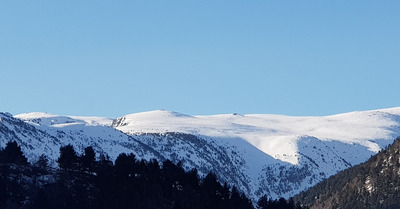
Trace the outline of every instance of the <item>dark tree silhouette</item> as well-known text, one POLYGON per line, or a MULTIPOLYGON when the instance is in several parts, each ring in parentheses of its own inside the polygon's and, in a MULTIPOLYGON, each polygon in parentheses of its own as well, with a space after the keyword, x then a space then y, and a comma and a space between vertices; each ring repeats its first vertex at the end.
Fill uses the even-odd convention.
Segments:
POLYGON ((95 152, 93 148, 94 147, 88 146, 90 147, 86 147, 84 151, 84 155, 81 158, 81 169, 84 170, 89 171, 93 171, 95 163, 95 152))
POLYGON ((78 161, 78 157, 72 145, 65 145, 67 146, 60 147, 60 156, 57 161, 60 168, 62 169, 69 170, 76 169, 77 167, 78 161))
MULTIPOLYGON (((120 154, 113 165, 108 156, 101 155, 96 162, 94 150, 90 147, 85 149, 85 153, 79 158, 71 144, 60 148, 60 155, 58 159, 59 169, 49 168, 46 157, 42 155, 34 165, 14 166, 15 163, 0 164, 0 208, 28 208, 41 209, 51 208, 74 209, 100 209, 117 208, 124 209, 137 208, 141 209, 174 208, 181 208, 200 209, 207 208, 230 209, 253 209, 252 204, 246 196, 235 188, 231 188, 228 184, 221 185, 214 173, 209 173, 202 181, 196 169, 185 171, 181 163, 175 164, 171 161, 167 160, 161 163, 154 159, 149 161, 143 160, 137 160, 134 154, 120 154), (46 170, 46 172, 39 171, 42 169, 46 170)), ((14 144, 9 145, 15 148, 14 144)))
POLYGON ((28 164, 27 159, 24 155, 22 151, 20 146, 14 141, 7 143, 5 149, 0 152, 0 161, 1 163, 5 163, 21 165, 26 165, 28 164))
POLYGON ((34 168, 36 168, 38 173, 40 174, 44 174, 48 173, 46 172, 48 168, 48 164, 49 160, 46 155, 42 154, 43 155, 40 155, 38 159, 34 164, 34 168))

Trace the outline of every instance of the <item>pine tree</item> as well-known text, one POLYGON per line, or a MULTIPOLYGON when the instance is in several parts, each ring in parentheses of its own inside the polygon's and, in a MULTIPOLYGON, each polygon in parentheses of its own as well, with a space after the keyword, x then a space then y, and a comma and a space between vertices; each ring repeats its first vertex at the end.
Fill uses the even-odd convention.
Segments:
POLYGON ((72 145, 68 144, 70 145, 68 145, 61 147, 60 148, 60 156, 57 161, 60 168, 67 170, 77 169, 75 168, 77 168, 78 158, 78 157, 72 145))
POLYGON ((34 168, 36 168, 40 175, 41 174, 45 174, 47 172, 49 159, 48 159, 46 155, 42 154, 43 155, 40 155, 38 159, 34 164, 34 168))
POLYGON ((22 151, 20 146, 14 141, 10 142, 7 143, 5 149, 0 152, 0 163, 5 163, 21 165, 28 165, 28 163, 27 159, 24 155, 22 151))
POLYGON ((257 204, 257 208, 260 209, 265 209, 269 208, 270 203, 267 196, 265 195, 263 196, 258 200, 257 204))
POLYGON ((93 148, 94 147, 88 146, 90 147, 86 147, 84 151, 84 155, 81 158, 81 168, 82 170, 91 171, 89 172, 93 171, 94 166, 95 162, 95 152, 93 148))

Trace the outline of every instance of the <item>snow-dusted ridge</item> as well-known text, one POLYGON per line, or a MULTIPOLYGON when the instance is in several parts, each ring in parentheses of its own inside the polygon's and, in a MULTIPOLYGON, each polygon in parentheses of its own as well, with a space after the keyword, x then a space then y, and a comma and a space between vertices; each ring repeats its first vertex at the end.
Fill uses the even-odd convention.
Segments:
POLYGON ((81 152, 85 146, 93 146, 98 153, 107 153, 114 160, 120 152, 133 152, 137 157, 146 159, 155 158, 159 160, 171 159, 175 162, 182 161, 185 168, 197 167, 202 175, 213 170, 221 180, 234 184, 254 198, 264 194, 274 197, 288 197, 317 183, 323 179, 353 165, 361 163, 400 136, 400 108, 392 108, 379 110, 355 112, 328 116, 308 117, 299 117, 278 115, 256 114, 243 115, 235 114, 192 116, 165 110, 159 110, 127 115, 114 120, 100 117, 60 116, 44 113, 27 113, 14 116, 0 113, 0 146, 4 146, 7 140, 17 140, 30 160, 34 161, 41 153, 47 154, 53 160, 57 158, 59 147, 71 143, 81 152))
POLYGON ((75 124, 81 124, 95 126, 99 125, 106 126, 110 126, 112 123, 113 119, 101 117, 95 117, 73 116, 65 116, 53 115, 48 113, 38 112, 33 112, 31 113, 27 113, 16 115, 15 117, 28 122, 35 125, 44 126, 59 126, 75 124))
POLYGON ((399 124, 400 120, 400 108, 393 108, 374 111, 354 112, 329 116, 317 117, 300 117, 277 115, 264 115, 260 114, 242 115, 234 114, 203 116, 192 116, 161 110, 132 114, 119 118, 114 121, 112 126, 128 134, 178 132, 202 135, 211 137, 240 138, 250 143, 265 153, 275 158, 294 164, 298 164, 299 160, 296 155, 298 151, 297 142, 299 138, 306 136, 314 137, 324 141, 338 141, 351 144, 352 143, 359 144, 366 147, 370 151, 377 153, 380 148, 390 143, 400 132, 399 124))

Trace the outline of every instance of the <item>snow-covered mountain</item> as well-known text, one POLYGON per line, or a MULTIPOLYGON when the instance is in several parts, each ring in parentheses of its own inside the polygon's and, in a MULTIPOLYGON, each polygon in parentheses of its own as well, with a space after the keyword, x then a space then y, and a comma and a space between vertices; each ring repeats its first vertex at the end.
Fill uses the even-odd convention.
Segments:
POLYGON ((3 146, 7 140, 15 140, 20 144, 30 160, 34 161, 42 152, 55 160, 58 156, 59 147, 70 143, 79 151, 90 145, 99 153, 107 153, 114 160, 120 152, 134 153, 137 157, 146 159, 155 158, 161 161, 169 159, 175 162, 181 161, 185 168, 197 167, 202 175, 213 170, 221 180, 235 185, 252 197, 257 197, 266 194, 274 198, 282 196, 289 197, 344 169, 363 162, 382 148, 393 142, 396 137, 400 136, 400 108, 358 112, 320 117, 297 117, 277 115, 263 115, 259 114, 245 115, 233 114, 205 116, 192 116, 164 110, 160 110, 127 115, 114 120, 100 117, 81 117, 59 116, 42 113, 30 113, 14 116, 0 112, 0 145, 3 146))

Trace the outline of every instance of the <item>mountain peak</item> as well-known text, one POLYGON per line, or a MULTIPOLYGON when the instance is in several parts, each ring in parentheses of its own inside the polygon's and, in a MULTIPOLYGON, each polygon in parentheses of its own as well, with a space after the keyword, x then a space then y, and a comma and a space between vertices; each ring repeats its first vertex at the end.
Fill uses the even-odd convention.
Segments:
POLYGON ((44 152, 56 159, 59 147, 69 143, 82 149, 88 144, 115 158, 121 152, 129 153, 134 152, 137 156, 148 159, 154 157, 162 160, 169 159, 176 162, 182 161, 186 168, 201 167, 201 172, 219 171, 222 178, 228 179, 240 187, 242 191, 248 191, 254 195, 269 194, 270 197, 276 198, 281 196, 288 197, 348 167, 361 163, 390 143, 400 134, 400 108, 354 112, 336 115, 307 117, 259 114, 227 114, 192 116, 168 110, 157 110, 127 115, 114 120, 94 117, 60 116, 44 113, 28 113, 15 116, 0 115, 0 140, 15 140, 22 143, 25 149, 30 150, 32 157, 44 152))

